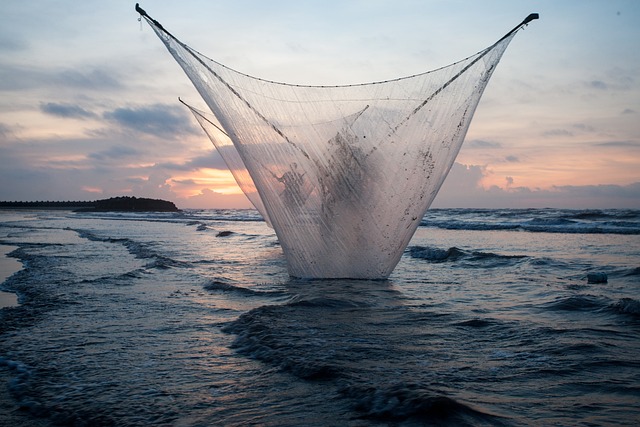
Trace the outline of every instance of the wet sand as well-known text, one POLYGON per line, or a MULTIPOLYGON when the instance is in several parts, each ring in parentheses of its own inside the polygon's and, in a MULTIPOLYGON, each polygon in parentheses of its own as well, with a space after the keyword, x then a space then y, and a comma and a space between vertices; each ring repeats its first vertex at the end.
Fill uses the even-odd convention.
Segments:
MULTIPOLYGON (((14 258, 7 257, 7 254, 18 248, 13 246, 0 245, 0 288, 5 280, 22 268, 22 264, 14 258)), ((18 302, 16 294, 9 292, 0 291, 0 308, 16 306, 18 302)))

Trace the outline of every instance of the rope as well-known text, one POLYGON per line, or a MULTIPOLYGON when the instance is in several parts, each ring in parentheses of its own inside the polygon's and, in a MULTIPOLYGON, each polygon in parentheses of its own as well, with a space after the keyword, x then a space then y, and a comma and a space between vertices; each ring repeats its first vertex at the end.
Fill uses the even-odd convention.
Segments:
POLYGON ((525 26, 531 21, 535 19, 539 19, 539 14, 533 13, 527 16, 520 24, 515 27, 494 44, 488 48, 445 66, 423 72, 391 79, 361 83, 351 84, 325 85, 297 84, 275 81, 254 76, 237 70, 221 63, 209 57, 181 42, 171 34, 157 21, 153 19, 136 3, 136 11, 150 22, 168 35, 191 53, 196 54, 228 70, 243 76, 259 81, 272 84, 292 87, 313 88, 345 88, 384 84, 406 80, 432 73, 457 65, 470 59, 477 55, 483 55, 505 39, 525 26))

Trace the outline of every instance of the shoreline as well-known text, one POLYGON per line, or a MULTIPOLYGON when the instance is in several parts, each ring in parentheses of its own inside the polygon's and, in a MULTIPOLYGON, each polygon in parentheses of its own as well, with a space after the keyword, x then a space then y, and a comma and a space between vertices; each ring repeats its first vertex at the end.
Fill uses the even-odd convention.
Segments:
MULTIPOLYGON (((0 286, 12 275, 22 269, 22 264, 14 258, 8 257, 8 254, 19 247, 1 244, 0 245, 0 286)), ((18 298, 16 294, 12 292, 8 292, 0 290, 0 308, 11 307, 15 307, 19 305, 18 298)))

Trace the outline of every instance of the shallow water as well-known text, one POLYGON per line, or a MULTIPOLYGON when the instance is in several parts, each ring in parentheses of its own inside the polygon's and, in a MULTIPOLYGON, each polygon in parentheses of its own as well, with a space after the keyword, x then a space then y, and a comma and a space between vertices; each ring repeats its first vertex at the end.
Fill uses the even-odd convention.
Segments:
POLYGON ((395 271, 387 281, 328 280, 310 281, 290 279, 276 237, 254 211, 187 211, 177 214, 83 214, 61 211, 0 211, 0 244, 18 247, 9 254, 24 266, 1 286, 20 295, 21 306, 0 310, 0 368, 8 377, 7 389, 21 424, 139 426, 279 425, 637 425, 640 420, 640 211, 481 210, 437 210, 428 212, 395 271), (588 283, 588 273, 606 273, 607 283, 588 283))

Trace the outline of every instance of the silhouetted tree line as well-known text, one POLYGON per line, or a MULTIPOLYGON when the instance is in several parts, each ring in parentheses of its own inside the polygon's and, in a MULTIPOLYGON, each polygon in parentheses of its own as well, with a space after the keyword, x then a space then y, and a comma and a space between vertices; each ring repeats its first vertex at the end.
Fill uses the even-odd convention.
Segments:
POLYGON ((178 211, 178 209, 172 202, 159 199, 154 199, 130 197, 116 197, 112 198, 95 201, 93 210, 98 211, 150 211, 173 212, 178 211))
POLYGON ((0 208, 42 209, 50 208, 67 209, 71 209, 81 211, 138 211, 142 212, 147 211, 172 212, 179 211, 175 204, 169 201, 158 199, 140 198, 125 196, 92 201, 0 201, 0 208))

